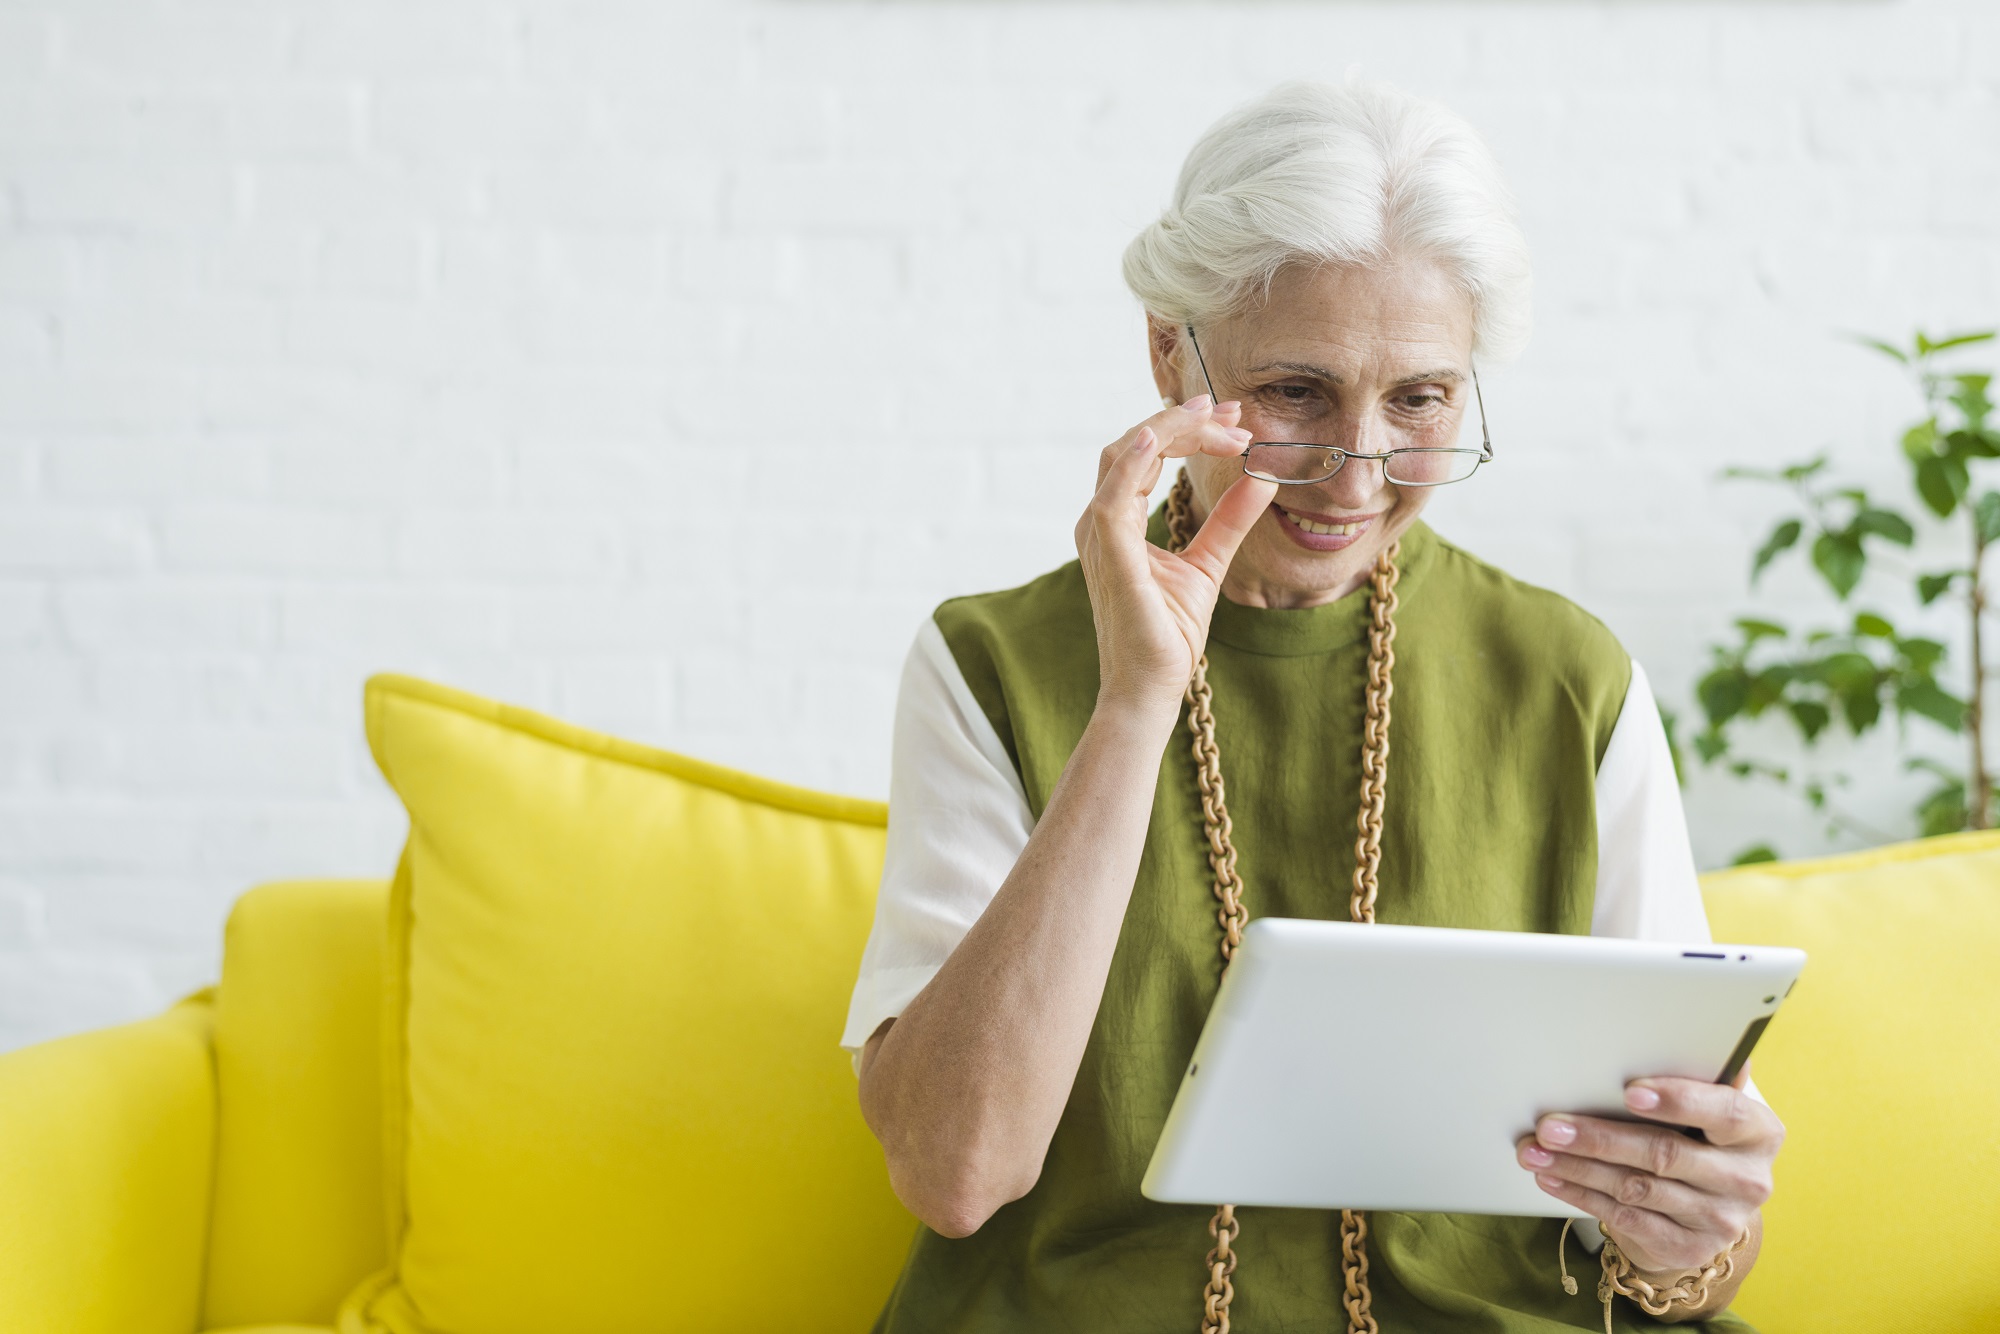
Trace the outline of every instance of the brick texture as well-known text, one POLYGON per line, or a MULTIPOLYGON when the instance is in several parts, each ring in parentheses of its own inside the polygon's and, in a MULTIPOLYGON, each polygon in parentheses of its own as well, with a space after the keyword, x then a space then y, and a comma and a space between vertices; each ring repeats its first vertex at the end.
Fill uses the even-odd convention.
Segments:
MULTIPOLYGON (((373 669, 418 672, 790 781, 882 794, 896 672, 918 620, 943 596, 1017 582, 1066 559, 1100 445, 1153 408, 1139 316, 1116 277, 1121 246, 1162 202, 1191 138, 1221 110, 1282 76, 1358 71, 1447 99, 1490 136, 1517 193, 1538 261, 1538 339, 1486 387, 1501 462, 1432 512, 1448 536, 1602 615, 1684 713, 1706 639, 1741 611, 1812 606, 1805 581, 1783 572, 1754 603, 1742 577, 1771 500, 1715 482, 1725 464, 1781 462, 1824 448, 1894 483, 1891 431, 1913 411, 1910 387, 1840 337, 2000 320, 2000 25, 1986 0, 1726 6, 1673 3, 939 5, 607 0, 361 0, 336 6, 215 0, 17 0, 0 7, 0 1048, 146 1012, 212 975, 227 903, 260 877, 388 872, 402 826, 360 743, 359 683, 373 669)), ((1813 852, 1819 832, 1782 800, 1703 775, 1688 792, 1697 850, 1711 864, 1758 837, 1813 852)), ((1911 789, 1887 749, 1846 757, 1865 778, 1850 800, 1898 834, 1911 789)))

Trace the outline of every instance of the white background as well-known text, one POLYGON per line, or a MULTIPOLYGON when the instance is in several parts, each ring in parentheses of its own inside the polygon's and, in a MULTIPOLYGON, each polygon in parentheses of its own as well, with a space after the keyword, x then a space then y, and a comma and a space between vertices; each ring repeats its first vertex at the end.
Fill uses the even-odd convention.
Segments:
MULTIPOLYGON (((786 780, 881 795, 898 664, 918 622, 941 597, 1012 584, 1065 560, 1099 446, 1154 408, 1137 310, 1117 279, 1121 247, 1164 201, 1185 148, 1221 110, 1284 76, 1359 71, 1446 99, 1488 135, 1518 195, 1538 266, 1538 336, 1524 360, 1487 380, 1499 462, 1432 512, 1446 535, 1604 617, 1683 714, 1708 641, 1735 615, 1810 593, 1794 571, 1751 600, 1744 569, 1776 500, 1713 480, 1725 463, 1780 463, 1826 447, 1900 489, 1892 433, 1914 413, 1908 385, 1839 335, 2000 321, 2000 10, 1979 2, 1064 4, 418 0, 0 0, 0 1047, 143 1013, 213 976, 227 904, 261 878, 389 872, 403 827, 360 742, 360 683, 371 670, 410 671, 786 780)), ((1826 846, 1792 804, 1710 776, 1688 793, 1703 864, 1767 837, 1794 855, 1826 846)), ((1900 835, 1911 788, 1879 746, 1851 803, 1900 835)))

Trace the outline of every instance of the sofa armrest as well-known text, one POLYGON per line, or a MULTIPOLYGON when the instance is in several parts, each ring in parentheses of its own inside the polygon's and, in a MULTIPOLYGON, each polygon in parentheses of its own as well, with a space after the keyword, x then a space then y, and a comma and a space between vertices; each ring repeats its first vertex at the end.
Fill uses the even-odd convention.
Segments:
POLYGON ((216 1127, 210 993, 200 993, 154 1019, 61 1039, 0 1055, 0 1329, 21 1334, 193 1334, 197 1327, 216 1127))

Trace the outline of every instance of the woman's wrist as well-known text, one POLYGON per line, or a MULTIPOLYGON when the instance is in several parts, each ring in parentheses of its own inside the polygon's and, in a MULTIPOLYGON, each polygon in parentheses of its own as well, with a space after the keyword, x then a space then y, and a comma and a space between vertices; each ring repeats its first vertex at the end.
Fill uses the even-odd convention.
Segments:
POLYGON ((1154 761, 1163 750, 1180 720, 1180 702, 1178 698, 1169 701, 1116 695, 1100 691, 1086 731, 1099 743, 1121 749, 1129 747, 1142 750, 1154 761))
POLYGON ((1622 1263, 1623 1276, 1628 1283, 1635 1281, 1659 1292, 1667 1292, 1700 1275, 1703 1270, 1729 1259, 1726 1273, 1700 1284, 1699 1301, 1678 1300, 1665 1313, 1653 1313, 1651 1306, 1645 1309, 1663 1323, 1682 1323, 1704 1320, 1718 1314, 1730 1305, 1756 1259, 1760 1230, 1757 1217, 1741 1237, 1705 1263, 1676 1269, 1643 1266, 1637 1263, 1606 1227, 1603 1232, 1608 1241, 1617 1246, 1622 1263))

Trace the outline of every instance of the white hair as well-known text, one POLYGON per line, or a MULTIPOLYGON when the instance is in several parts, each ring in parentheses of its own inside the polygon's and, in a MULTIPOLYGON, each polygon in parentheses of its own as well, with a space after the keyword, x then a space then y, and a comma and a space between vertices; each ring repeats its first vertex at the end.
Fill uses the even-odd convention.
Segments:
POLYGON ((1441 105, 1386 85, 1353 80, 1340 86, 1300 80, 1284 84, 1226 115, 1203 135, 1186 158, 1170 208, 1130 243, 1122 261, 1125 281, 1150 314, 1172 323, 1204 323, 1240 313, 1265 296, 1276 273, 1291 263, 1371 264, 1421 258, 1436 261, 1472 300, 1475 355, 1502 360, 1524 346, 1530 326, 1530 262, 1512 202, 1489 148, 1462 118, 1441 105))

